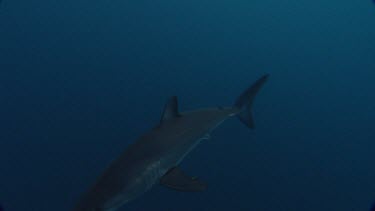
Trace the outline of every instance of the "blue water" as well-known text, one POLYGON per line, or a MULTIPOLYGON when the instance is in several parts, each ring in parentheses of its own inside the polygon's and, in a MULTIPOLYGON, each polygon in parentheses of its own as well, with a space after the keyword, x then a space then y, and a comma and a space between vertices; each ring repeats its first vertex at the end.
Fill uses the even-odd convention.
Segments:
POLYGON ((148 129, 158 123, 165 100, 172 95, 178 95, 181 111, 208 106, 231 106, 236 97, 249 85, 265 72, 272 76, 257 98, 254 107, 256 130, 249 130, 234 118, 226 122, 212 134, 212 139, 203 143, 185 159, 180 168, 208 182, 208 190, 202 193, 180 193, 157 186, 148 193, 120 209, 131 211, 193 211, 229 210, 250 211, 354 211, 369 210, 375 198, 375 135, 374 131, 375 109, 375 6, 372 1, 326 0, 304 1, 299 0, 279 1, 274 0, 230 1, 217 0, 163 1, 138 1, 116 0, 111 1, 75 0, 3 0, 0 11, 0 202, 6 211, 61 211, 70 210, 79 196, 95 179, 111 160, 118 156, 126 146, 148 129))

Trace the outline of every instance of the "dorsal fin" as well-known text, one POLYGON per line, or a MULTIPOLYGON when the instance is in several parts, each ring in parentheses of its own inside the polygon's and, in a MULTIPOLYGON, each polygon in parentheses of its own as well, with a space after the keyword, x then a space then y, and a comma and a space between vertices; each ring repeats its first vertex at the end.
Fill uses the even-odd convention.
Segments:
POLYGON ((164 121, 175 118, 179 117, 180 115, 178 111, 178 105, 177 96, 172 96, 166 103, 164 109, 161 119, 161 124, 164 121))

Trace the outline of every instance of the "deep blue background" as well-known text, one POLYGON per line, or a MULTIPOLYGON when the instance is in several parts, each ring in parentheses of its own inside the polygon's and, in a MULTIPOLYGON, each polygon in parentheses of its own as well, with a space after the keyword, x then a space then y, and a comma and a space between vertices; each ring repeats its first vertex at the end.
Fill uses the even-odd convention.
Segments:
POLYGON ((129 0, 98 1, 88 0, 4 0, 0 8, 0 200, 8 211, 62 211, 71 209, 79 194, 87 188, 110 161, 138 136, 158 122, 165 99, 171 95, 178 95, 182 111, 207 106, 230 105, 245 88, 266 71, 272 75, 269 82, 261 92, 254 107, 257 130, 250 131, 235 119, 229 120, 214 132, 211 139, 200 145, 181 165, 185 170, 209 183, 209 190, 203 193, 180 193, 157 187, 121 210, 137 211, 156 210, 190 211, 194 210, 293 211, 353 211, 368 210, 375 196, 375 93, 375 8, 371 1, 331 0, 300 1, 253 0, 249 1, 197 0, 181 1, 129 0))

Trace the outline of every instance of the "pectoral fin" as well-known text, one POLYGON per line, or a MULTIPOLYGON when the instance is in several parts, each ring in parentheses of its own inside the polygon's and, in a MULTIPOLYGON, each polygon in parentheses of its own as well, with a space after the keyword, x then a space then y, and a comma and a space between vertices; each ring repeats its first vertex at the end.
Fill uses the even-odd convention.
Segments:
POLYGON ((170 169, 160 180, 161 185, 162 185, 169 188, 180 191, 192 192, 196 192, 205 190, 207 186, 204 182, 202 182, 195 177, 192 177, 187 175, 181 170, 177 167, 170 169))

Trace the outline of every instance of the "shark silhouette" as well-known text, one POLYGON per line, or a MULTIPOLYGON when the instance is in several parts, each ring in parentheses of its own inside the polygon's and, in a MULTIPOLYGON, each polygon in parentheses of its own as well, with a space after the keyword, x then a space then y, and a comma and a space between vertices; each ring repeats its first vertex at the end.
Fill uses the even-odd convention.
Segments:
POLYGON ((206 189, 206 184, 195 177, 191 177, 178 167, 180 163, 189 152, 201 141, 209 138, 209 133, 229 117, 236 116, 249 128, 254 128, 254 124, 251 111, 254 99, 256 95, 268 78, 268 74, 263 76, 259 79, 242 94, 238 98, 233 106, 229 107, 219 107, 207 108, 179 113, 178 108, 177 97, 173 96, 167 101, 159 124, 148 132, 143 135, 126 149, 117 159, 113 161, 96 182, 80 199, 73 211, 114 211, 126 203, 136 198, 147 191, 155 184, 159 184, 172 189, 182 191, 202 191, 206 189))

